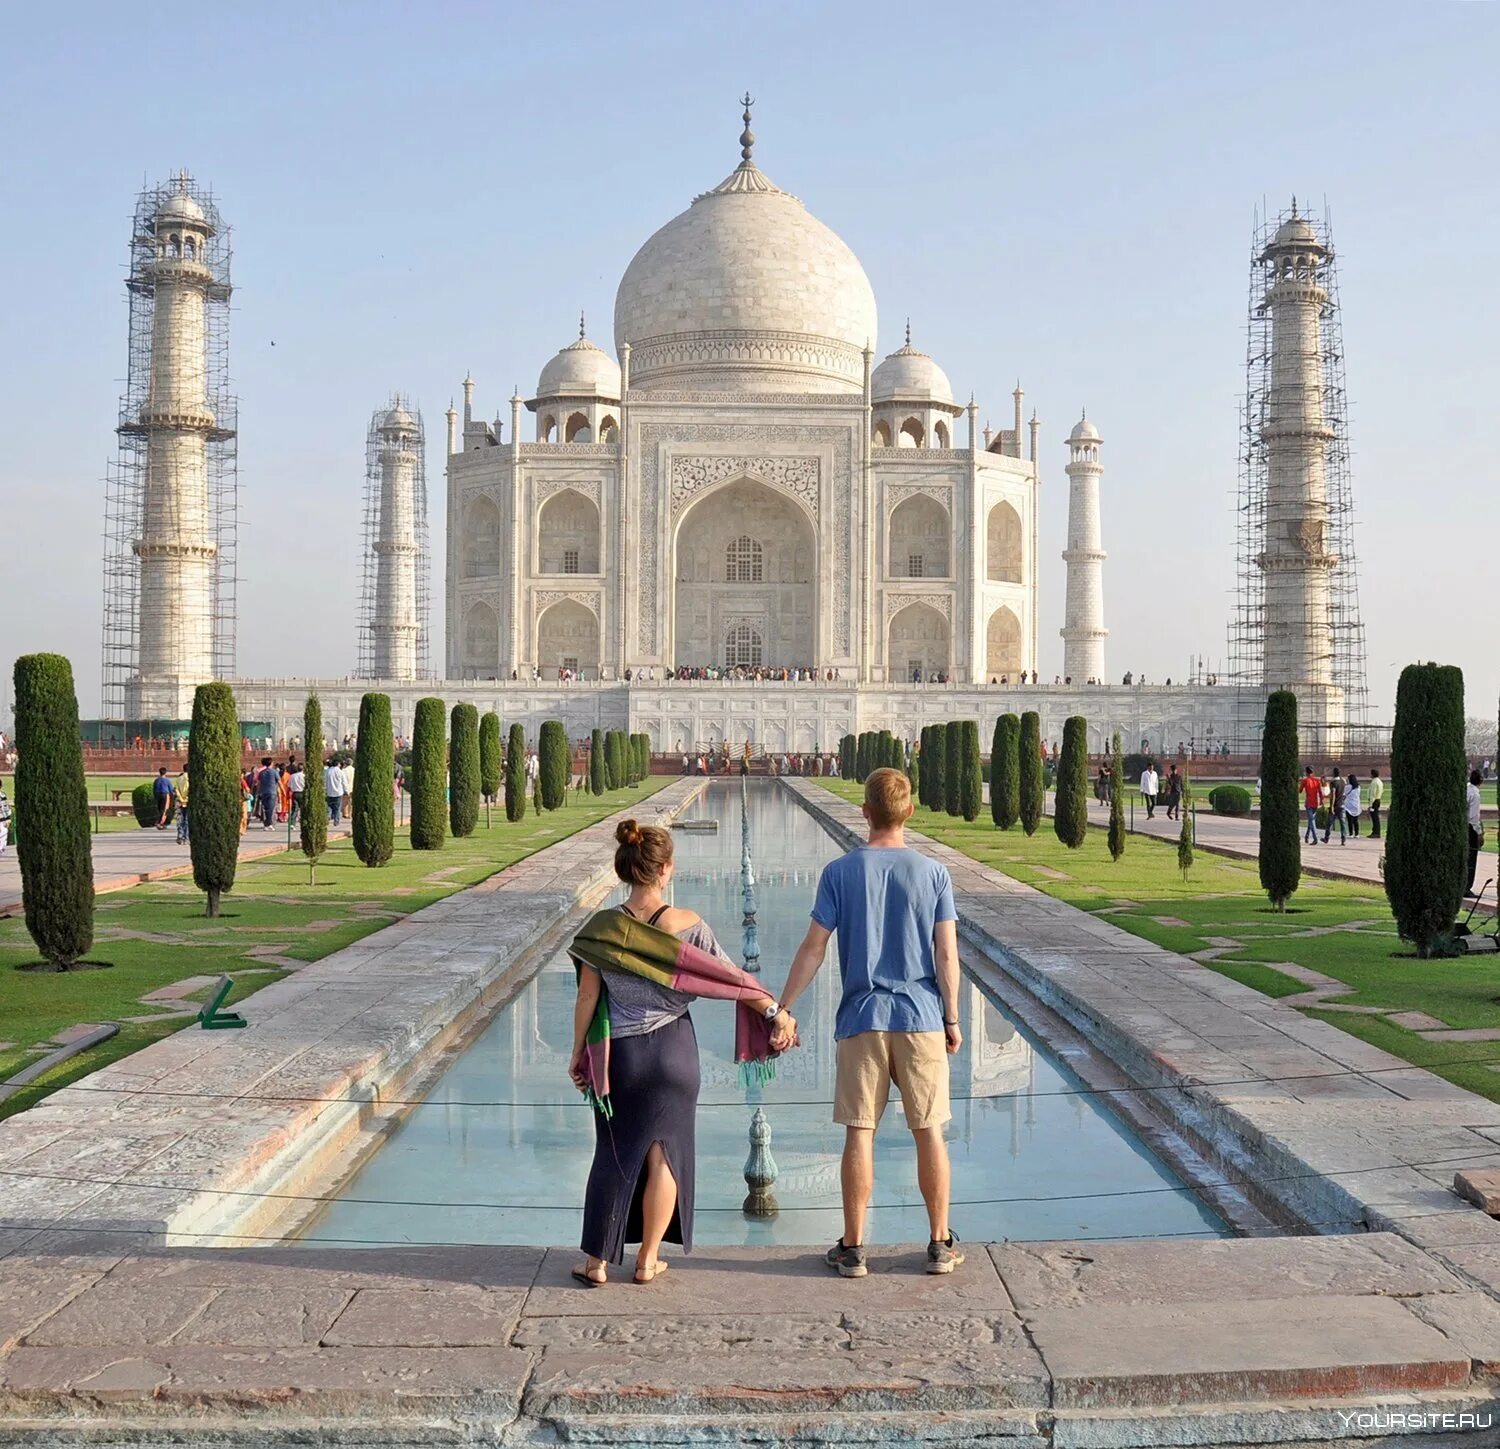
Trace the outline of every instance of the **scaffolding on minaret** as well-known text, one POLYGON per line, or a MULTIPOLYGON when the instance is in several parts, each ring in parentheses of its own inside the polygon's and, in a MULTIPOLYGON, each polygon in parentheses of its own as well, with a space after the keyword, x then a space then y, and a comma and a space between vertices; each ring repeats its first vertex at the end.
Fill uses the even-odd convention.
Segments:
POLYGON ((363 566, 357 648, 357 676, 364 679, 431 679, 430 640, 430 553, 425 458, 425 431, 421 412, 401 393, 392 393, 389 403, 373 412, 367 432, 362 554, 363 566))
POLYGON ((230 390, 228 354, 231 242, 211 191, 185 172, 139 194, 132 218, 127 285, 129 306, 127 375, 119 406, 117 456, 106 472, 100 713, 107 719, 122 719, 140 683, 142 628, 169 642, 174 632, 201 628, 208 634, 213 677, 233 677, 236 668, 237 400, 230 390), (196 551, 212 558, 206 602, 164 587, 143 604, 142 559, 154 542, 147 538, 148 488, 158 500, 148 527, 167 537, 198 535, 211 544, 196 551), (196 309, 173 306, 160 324, 157 317, 158 267, 166 260, 197 265, 192 282, 172 284, 179 294, 187 284, 202 290, 201 331, 196 309), (170 258, 162 251, 168 208, 187 200, 198 209, 188 226, 202 241, 170 258), (207 519, 179 485, 198 466, 196 446, 176 452, 161 441, 176 436, 201 440, 207 519), (169 352, 180 361, 178 374, 166 377, 162 360, 169 352), (174 394, 197 402, 174 417, 174 394), (157 616, 182 608, 191 615, 208 612, 208 619, 157 616))
MULTIPOLYGON (((1247 315, 1246 391, 1240 407, 1236 523, 1237 576, 1228 636, 1229 682, 1239 689, 1235 749, 1258 751, 1266 687, 1278 687, 1267 675, 1267 537, 1271 484, 1271 448, 1266 435, 1274 406, 1272 312, 1266 301, 1274 267, 1268 252, 1282 227, 1290 221, 1306 221, 1321 253, 1315 278, 1325 297, 1318 309, 1317 377, 1321 382, 1322 467, 1326 501, 1326 536, 1321 550, 1333 560, 1328 575, 1326 616, 1320 609, 1300 622, 1318 670, 1343 691, 1343 722, 1339 733, 1345 747, 1364 743, 1369 731, 1366 643, 1360 609, 1345 370, 1336 261, 1327 214, 1319 216, 1293 201, 1291 208, 1274 216, 1257 213, 1252 236, 1247 315)), ((1304 730, 1304 747, 1314 751, 1325 744, 1313 731, 1304 730)))

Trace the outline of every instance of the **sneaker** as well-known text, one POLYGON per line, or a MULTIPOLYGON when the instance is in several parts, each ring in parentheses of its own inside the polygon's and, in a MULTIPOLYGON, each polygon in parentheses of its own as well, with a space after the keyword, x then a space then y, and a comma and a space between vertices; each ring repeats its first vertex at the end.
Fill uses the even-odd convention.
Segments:
POLYGON ((965 1256, 959 1245, 959 1236, 951 1231, 946 1240, 931 1240, 928 1245, 926 1271, 930 1274, 949 1274, 965 1261, 965 1256))
POLYGON ((841 1237, 836 1244, 827 1251, 824 1261, 844 1278, 861 1278, 868 1274, 866 1249, 862 1246, 846 1246, 841 1237))

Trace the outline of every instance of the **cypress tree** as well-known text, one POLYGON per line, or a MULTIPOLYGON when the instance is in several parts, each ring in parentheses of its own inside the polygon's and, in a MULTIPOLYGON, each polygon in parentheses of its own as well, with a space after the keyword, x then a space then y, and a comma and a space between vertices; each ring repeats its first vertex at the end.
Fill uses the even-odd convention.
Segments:
POLYGON ((919 774, 919 765, 918 752, 914 741, 909 748, 906 741, 900 741, 901 749, 906 774, 914 796, 917 790, 919 774))
POLYGON ((841 778, 852 778, 855 772, 854 751, 854 735, 846 734, 841 737, 838 750, 839 774, 841 778))
POLYGON ((932 757, 929 779, 929 794, 927 808, 935 813, 946 809, 946 777, 947 730, 944 724, 933 724, 929 749, 932 757))
POLYGON ((983 779, 978 720, 963 720, 961 724, 961 764, 959 786, 961 812, 965 821, 974 821, 979 817, 983 804, 983 779))
POLYGON ((394 739, 390 698, 386 694, 370 692, 362 696, 355 759, 352 836, 356 855, 367 867, 383 866, 392 858, 394 843, 394 739))
POLYGON ((1088 769, 1087 748, 1087 725, 1084 717, 1076 715, 1065 720, 1060 762, 1055 783, 1054 816, 1055 833, 1065 846, 1076 850, 1084 844, 1087 832, 1088 769))
POLYGON ((893 733, 886 728, 877 733, 877 742, 876 751, 877 755, 876 768, 890 768, 893 764, 893 755, 895 742, 893 733))
POLYGON ((588 780, 591 793, 596 796, 604 795, 607 787, 606 780, 605 739, 603 729, 595 727, 591 733, 588 780))
POLYGON ((1177 862, 1185 880, 1194 861, 1190 782, 1186 771, 1183 770, 1182 791, 1180 809, 1180 825, 1177 852, 1177 862))
POLYGON ((1385 850, 1385 888, 1402 938, 1414 944, 1419 958, 1427 959, 1452 925, 1462 901, 1467 872, 1467 829, 1466 792, 1468 763, 1464 742, 1464 695, 1462 671, 1455 667, 1429 663, 1407 665, 1399 678, 1391 752, 1391 781, 1398 798, 1390 814, 1385 850))
POLYGON ((1271 693, 1266 706, 1261 753, 1261 793, 1258 858, 1260 881, 1275 911, 1282 913, 1300 883, 1302 837, 1299 816, 1298 724, 1296 695, 1290 691, 1281 690, 1271 693))
POLYGON ((567 787, 571 771, 571 751, 566 728, 560 720, 547 720, 542 724, 539 737, 539 788, 542 807, 549 811, 561 808, 566 802, 567 787))
POLYGON ((190 847, 195 885, 206 893, 206 916, 218 917, 221 894, 232 889, 236 873, 242 808, 240 759, 241 739, 234 696, 229 684, 214 682, 196 687, 188 753, 191 822, 190 847))
POLYGON ((477 823, 481 780, 477 708, 473 704, 459 703, 452 707, 450 718, 451 739, 450 748, 449 814, 451 832, 455 839, 472 835, 477 823))
POLYGON ((868 748, 868 736, 866 732, 860 731, 856 739, 854 779, 862 783, 867 772, 866 768, 868 748))
POLYGON ((484 801, 487 806, 494 802, 500 791, 503 768, 500 720, 495 711, 487 711, 479 720, 480 787, 484 801))
POLYGON ((1020 724, 1018 781, 1019 785, 1019 819, 1028 837, 1036 832, 1044 812, 1045 792, 1042 768, 1040 722, 1038 711, 1027 711, 1022 714, 1020 724))
POLYGON ((314 691, 309 695, 305 704, 303 738, 305 783, 300 820, 300 846, 309 863, 309 885, 314 884, 316 865, 327 844, 328 817, 322 781, 325 758, 321 706, 318 694, 314 691))
POLYGON ((411 769, 409 773, 411 804, 410 837, 413 850, 435 850, 443 848, 446 831, 446 767, 445 712, 442 700, 430 696, 418 700, 415 705, 411 769))
POLYGON ((613 789, 625 788, 629 784, 628 767, 623 732, 617 729, 608 732, 606 741, 607 757, 609 764, 609 773, 613 789))
POLYGON ((523 726, 518 721, 510 726, 505 761, 504 786, 504 800, 507 819, 511 822, 518 822, 524 817, 526 808, 525 785, 525 739, 523 726))
POLYGON ((69 660, 58 654, 38 653, 18 657, 14 668, 16 761, 14 815, 26 927, 43 959, 58 971, 74 966, 92 946, 94 898, 88 801, 75 689, 69 660))
POLYGON ((1110 813, 1107 842, 1111 858, 1117 862, 1126 851, 1126 831, 1124 797, 1124 781, 1121 739, 1119 731, 1113 733, 1110 778, 1111 785, 1110 813))
POLYGON ((994 732, 991 763, 991 800, 992 818, 998 828, 1008 830, 1014 826, 1019 816, 1019 772, 1020 718, 1014 713, 1005 713, 997 719, 994 732))
POLYGON ((961 788, 960 783, 962 771, 962 732, 960 722, 952 719, 944 725, 944 779, 942 795, 942 807, 948 815, 956 817, 962 814, 961 788))

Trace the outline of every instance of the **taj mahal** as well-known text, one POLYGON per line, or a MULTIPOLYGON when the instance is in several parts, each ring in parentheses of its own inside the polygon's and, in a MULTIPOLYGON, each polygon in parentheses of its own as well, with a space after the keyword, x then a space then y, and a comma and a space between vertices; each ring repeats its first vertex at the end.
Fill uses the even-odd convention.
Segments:
POLYGON ((1310 408, 1308 336, 1316 337, 1318 251, 1304 222, 1269 241, 1267 312, 1297 345, 1282 351, 1263 435, 1271 482, 1270 529, 1255 561, 1293 615, 1265 619, 1266 639, 1311 641, 1276 653, 1299 678, 1149 685, 1107 680, 1102 434, 1086 416, 1045 447, 1017 382, 1011 426, 992 431, 905 327, 902 346, 881 355, 875 291, 853 250, 757 164, 747 95, 736 167, 643 242, 617 285, 611 348, 589 339, 587 324, 540 368, 534 390, 483 417, 471 376, 446 416, 443 679, 427 670, 425 440, 400 395, 370 425, 366 639, 357 671, 345 679, 237 679, 206 641, 222 637, 223 598, 204 583, 225 543, 210 530, 212 479, 193 470, 230 431, 205 391, 213 376, 210 323, 180 324, 229 294, 210 257, 218 214, 192 200, 187 178, 144 202, 136 226, 153 316, 147 391, 121 439, 145 438, 140 486, 155 536, 131 539, 120 574, 137 571, 123 715, 186 718, 194 685, 212 672, 233 679, 242 716, 278 739, 295 737, 308 688, 316 686, 335 732, 352 727, 365 689, 390 692, 400 730, 423 694, 467 700, 531 727, 561 717, 575 734, 600 725, 645 732, 665 751, 747 740, 771 750, 831 750, 841 735, 881 727, 910 737, 931 719, 1037 708, 1050 738, 1073 713, 1087 716, 1094 750, 1117 728, 1131 748, 1250 749, 1267 687, 1295 686, 1313 728, 1338 728, 1343 698, 1328 670, 1330 622, 1303 607, 1339 561, 1320 522, 1329 493, 1318 475, 1327 432, 1310 408), (1040 484, 1047 446, 1067 476, 1067 544, 1056 562, 1038 558, 1040 484), (1039 572, 1066 570, 1062 673, 1040 680, 1039 572), (166 411, 153 401, 160 378, 174 379, 166 411))

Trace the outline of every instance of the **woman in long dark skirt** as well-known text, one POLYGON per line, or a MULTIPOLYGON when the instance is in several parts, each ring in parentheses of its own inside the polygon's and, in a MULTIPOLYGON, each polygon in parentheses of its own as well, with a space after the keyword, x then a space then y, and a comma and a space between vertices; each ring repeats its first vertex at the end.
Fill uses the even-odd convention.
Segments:
MULTIPOLYGON (((609 996, 611 1117, 595 1113, 596 1147, 586 1191, 581 1248, 588 1258, 572 1275, 591 1287, 607 1282, 607 1264, 622 1264, 626 1242, 639 1242, 633 1281, 647 1285, 668 1269, 658 1252, 664 1240, 691 1250, 695 1167, 695 1114, 700 1081, 698 1047, 688 1008, 691 997, 628 972, 582 966, 579 973, 571 1077, 581 1091, 587 1085, 580 1059, 602 990, 609 996)), ((664 896, 673 872, 673 842, 667 830, 626 820, 617 829, 616 875, 632 889, 620 909, 713 954, 728 959, 710 929, 695 912, 670 906, 664 896)), ((769 994, 748 1004, 770 1016, 779 1006, 769 994)))

